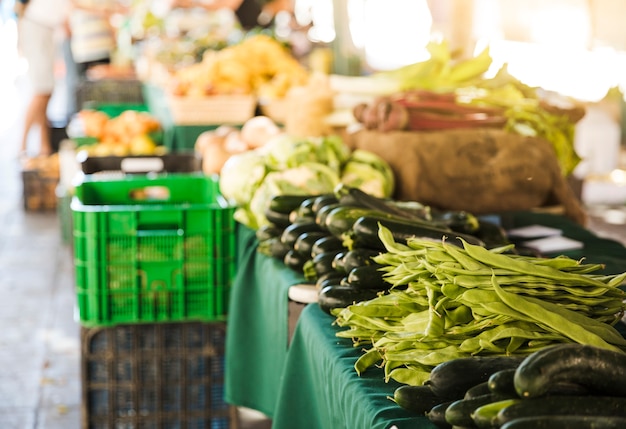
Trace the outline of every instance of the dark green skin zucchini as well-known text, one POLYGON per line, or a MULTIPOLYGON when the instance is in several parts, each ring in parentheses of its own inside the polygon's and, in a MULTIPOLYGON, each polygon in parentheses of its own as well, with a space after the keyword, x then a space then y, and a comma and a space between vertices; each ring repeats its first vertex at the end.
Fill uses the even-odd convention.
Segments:
POLYGON ((345 273, 333 272, 328 272, 318 277, 315 284, 318 291, 321 291, 325 286, 335 285, 339 284, 341 280, 345 277, 345 273))
POLYGON ((315 222, 315 216, 311 215, 303 215, 297 210, 293 210, 289 215, 289 219, 290 223, 294 224, 295 223, 304 223, 315 222))
POLYGON ((433 407, 443 402, 441 398, 437 397, 432 391, 429 386, 418 386, 404 385, 395 389, 393 397, 394 401, 401 407, 406 410, 422 415, 424 415, 430 411, 433 407))
POLYGON ((626 397, 601 396, 589 395, 576 396, 572 395, 549 395, 541 397, 524 399, 518 401, 514 404, 508 406, 499 411, 496 418, 496 424, 501 426, 510 421, 520 418, 530 416, 548 416, 561 415, 584 416, 616 416, 626 418, 626 397))
POLYGON ((335 194, 342 204, 365 208, 386 213, 392 215, 402 218, 411 219, 416 219, 417 217, 413 212, 405 210, 393 203, 393 201, 386 199, 377 197, 367 193, 357 188, 347 186, 343 184, 341 184, 335 188, 335 194))
POLYGON ((332 268, 336 271, 346 274, 348 274, 345 269, 344 264, 344 260, 346 252, 344 250, 340 250, 335 256, 332 263, 332 268))
POLYGON ((514 376, 517 368, 510 368, 498 371, 490 376, 487 383, 489 388, 490 392, 494 394, 505 395, 511 396, 512 395, 517 395, 515 388, 514 381, 514 376))
POLYGON ((433 222, 445 226, 450 229, 457 232, 474 235, 479 231, 480 227, 479 219, 473 214, 463 211, 433 211, 431 213, 433 222))
POLYGON ((530 416, 511 421, 500 427, 500 429, 622 429, 626 428, 626 418, 622 417, 590 416, 530 416))
POLYGON ((267 224, 259 227, 255 232, 256 237, 259 242, 270 239, 275 237, 280 238, 284 229, 274 224, 267 224))
POLYGON ((343 261, 344 269, 348 272, 355 268, 363 266, 372 265, 376 264, 372 258, 380 254, 379 251, 363 248, 358 248, 350 250, 346 253, 343 261))
POLYGON ((286 194, 282 195, 276 195, 270 199, 269 204, 269 209, 279 213, 288 214, 297 209, 301 206, 302 202, 307 199, 313 197, 310 195, 291 195, 286 194))
POLYGON ((468 389, 480 383, 488 381, 489 377, 494 373, 504 369, 515 368, 519 366, 523 359, 521 356, 475 356, 473 357, 458 358, 441 363, 433 368, 426 383, 430 385, 437 395, 448 400, 463 398, 468 389))
POLYGON ((426 414, 429 420, 436 426, 441 429, 450 429, 453 427, 445 419, 445 412, 448 407, 455 401, 446 401, 448 402, 443 402, 432 407, 426 414))
POLYGON ((445 420, 453 426, 472 427, 476 426, 472 418, 472 414, 477 408, 485 405, 494 402, 494 394, 487 394, 467 399, 462 399, 452 402, 447 408, 445 412, 445 420))
POLYGON ((264 214, 268 221, 273 224, 281 228, 285 228, 291 224, 290 215, 289 213, 282 213, 267 209, 264 214))
POLYGON ((284 244, 290 246, 292 249, 295 245, 296 240, 301 236, 299 235, 309 232, 322 232, 318 225, 314 222, 307 222, 305 223, 301 223, 291 224, 285 228, 281 236, 281 240, 284 244))
POLYGON ((331 211, 336 208, 341 207, 341 204, 337 203, 332 203, 324 206, 320 208, 320 210, 316 213, 315 222, 319 225, 322 230, 327 230, 326 225, 326 218, 331 211))
POLYGON ((377 292, 372 290, 360 290, 349 286, 345 286, 336 284, 324 287, 318 294, 318 304, 323 311, 330 314, 333 309, 344 308, 355 303, 370 300, 377 296, 377 292))
POLYGON ((372 265, 364 266, 353 268, 348 274, 348 283, 358 289, 372 289, 382 291, 388 291, 392 285, 383 279, 384 272, 380 271, 381 265, 376 264, 372 265))
POLYGON ((327 273, 331 272, 336 271, 333 267, 333 261, 336 255, 342 251, 330 251, 328 252, 322 253, 315 256, 312 260, 314 269, 318 277, 327 273))
POLYGON ((554 384, 562 382, 583 386, 600 395, 615 396, 626 396, 626 353, 575 343, 569 343, 547 347, 530 355, 526 359, 518 368, 515 374, 514 380, 516 391, 520 397, 529 398, 545 395, 554 384))
POLYGON ((283 243, 282 242, 279 237, 273 237, 266 240, 260 241, 257 247, 258 252, 270 257, 285 261, 284 260, 285 256, 291 249, 291 248, 283 243))
POLYGON ((316 197, 313 201, 311 208, 314 215, 318 213, 321 208, 327 205, 331 204, 335 204, 339 203, 339 201, 334 194, 323 194, 316 197))
POLYGON ((300 254, 293 249, 290 249, 285 255, 283 259, 284 264, 289 268, 293 270, 298 272, 302 272, 305 262, 310 259, 300 254))
POLYGON ((386 250, 378 237, 379 223, 389 229, 394 239, 394 241, 405 244, 409 238, 413 237, 441 241, 446 237, 446 242, 460 247, 464 246, 460 238, 471 244, 484 246, 483 242, 474 236, 426 226, 422 223, 410 221, 394 220, 370 216, 364 216, 356 221, 353 225, 351 232, 352 244, 352 248, 364 247, 384 251, 386 250))
POLYGON ((478 384, 468 389, 467 390, 464 395, 462 399, 467 399, 472 398, 477 396, 481 396, 490 393, 492 393, 490 389, 489 390, 488 382, 486 381, 478 384))
POLYGON ((315 242, 311 250, 311 257, 315 257, 317 254, 322 253, 333 250, 348 250, 343 244, 343 240, 330 234, 319 239, 315 242))
POLYGON ((293 247, 295 251, 301 254, 310 258, 311 256, 312 248, 314 244, 318 239, 328 236, 328 233, 323 231, 311 231, 302 233, 296 240, 293 247))
POLYGON ((315 200, 319 196, 311 196, 303 201, 298 207, 293 210, 296 212, 298 217, 306 218, 315 217, 315 213, 313 211, 312 207, 315 200))
POLYGON ((351 230, 356 220, 364 216, 370 216, 378 218, 392 219, 398 219, 396 217, 386 213, 366 208, 344 205, 340 205, 332 209, 325 217, 323 227, 335 236, 340 237, 345 233, 351 230))

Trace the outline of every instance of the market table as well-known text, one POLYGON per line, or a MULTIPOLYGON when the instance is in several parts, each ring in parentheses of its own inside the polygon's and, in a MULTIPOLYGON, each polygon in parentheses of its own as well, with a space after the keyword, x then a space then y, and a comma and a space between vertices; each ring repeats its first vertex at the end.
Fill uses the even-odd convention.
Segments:
MULTIPOLYGON (((232 288, 227 336, 225 387, 227 401, 232 404, 252 408, 262 412, 273 419, 274 428, 306 427, 311 429, 322 428, 388 427, 394 423, 400 428, 431 428, 430 423, 424 418, 416 418, 385 398, 393 394, 395 383, 384 383, 382 372, 368 371, 360 378, 352 367, 360 351, 352 348, 350 342, 334 337, 333 318, 323 312, 314 304, 310 304, 302 311, 291 344, 287 344, 288 292, 292 285, 301 283, 304 279, 278 261, 257 253, 254 232, 242 226, 238 231, 239 259, 239 271, 232 288)), ((626 271, 626 248, 618 242, 598 237, 590 231, 560 215, 537 212, 519 212, 499 216, 504 228, 538 224, 562 229, 564 236, 583 242, 584 248, 558 253, 590 263, 605 263, 604 273, 613 274, 626 271)))

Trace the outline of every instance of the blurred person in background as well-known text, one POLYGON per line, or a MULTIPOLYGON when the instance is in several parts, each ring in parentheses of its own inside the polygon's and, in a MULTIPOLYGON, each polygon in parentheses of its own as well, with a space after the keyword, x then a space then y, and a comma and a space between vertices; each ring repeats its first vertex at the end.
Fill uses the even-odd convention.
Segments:
POLYGON ((47 110, 55 85, 55 61, 57 57, 59 36, 63 34, 70 6, 70 0, 16 0, 16 13, 18 17, 18 44, 21 54, 26 60, 28 64, 28 76, 31 84, 32 96, 26 110, 20 155, 26 155, 28 139, 31 130, 39 127, 40 139, 39 155, 49 155, 51 151, 50 132, 47 110))

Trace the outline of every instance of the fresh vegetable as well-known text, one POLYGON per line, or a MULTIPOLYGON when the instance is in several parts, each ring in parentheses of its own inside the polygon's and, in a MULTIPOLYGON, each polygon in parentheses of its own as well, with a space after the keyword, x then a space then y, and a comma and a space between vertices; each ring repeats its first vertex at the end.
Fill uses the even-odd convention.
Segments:
POLYGON ((474 427, 474 422, 472 419, 472 413, 479 407, 490 403, 494 401, 492 393, 483 395, 467 399, 460 399, 451 403, 446 409, 445 414, 445 420, 454 427, 454 426, 467 427, 474 427))
POLYGON ((336 284, 338 285, 328 285, 321 290, 318 295, 318 304, 322 310, 328 313, 337 308, 344 308, 356 302, 366 301, 373 298, 377 295, 377 292, 373 290, 360 290, 350 286, 344 286, 336 284))
POLYGON ((293 248, 297 240, 302 234, 312 232, 322 232, 319 227, 315 222, 308 222, 302 223, 291 224, 284 229, 281 237, 281 241, 286 245, 293 248))
POLYGON ((469 388, 465 393, 463 398, 468 399, 477 396, 486 395, 484 394, 492 393, 489 387, 488 382, 489 381, 484 381, 486 382, 481 382, 469 388))
POLYGON ((510 368, 501 370, 494 373, 490 376, 487 383, 489 388, 490 392, 497 395, 506 396, 511 396, 517 394, 515 389, 514 380, 514 376, 517 368, 510 368))
POLYGON ((626 418, 626 397, 585 395, 581 396, 569 395, 549 395, 544 397, 523 399, 517 401, 501 409, 497 414, 495 422, 497 426, 501 426, 510 421, 520 418, 532 416, 561 416, 565 415, 574 416, 616 416, 626 418))
POLYGON ((307 257, 302 255, 297 252, 291 247, 286 253, 283 259, 284 265, 293 270, 298 272, 302 272, 305 264, 307 261, 307 257))
POLYGON ((257 230, 264 227, 268 225, 274 225, 278 227, 283 229, 292 224, 289 213, 284 213, 275 211, 270 209, 265 209, 265 217, 269 223, 264 224, 259 226, 257 230))
POLYGON ((305 256, 310 257, 311 255, 313 245, 321 238, 327 237, 327 233, 322 231, 311 231, 300 234, 294 243, 293 247, 295 251, 305 256))
POLYGON ((431 410, 435 406, 442 402, 441 398, 436 395, 429 386, 414 386, 404 385, 395 389, 393 397, 394 401, 404 409, 423 415, 431 410))
POLYGON ((616 417, 598 416, 575 416, 561 415, 559 416, 533 416, 516 419, 509 422, 502 426, 501 429, 623 429, 626 425, 626 418, 620 416, 616 417))
POLYGON ((270 239, 276 237, 280 238, 282 234, 284 228, 282 228, 275 224, 267 224, 260 228, 255 231, 255 235, 258 241, 262 241, 270 239))
POLYGON ((311 257, 315 257, 317 254, 322 253, 333 250, 341 250, 345 249, 342 240, 338 238, 331 235, 328 235, 317 240, 313 245, 311 249, 311 257))
POLYGON ((514 377, 515 388, 520 397, 529 398, 545 395, 553 384, 564 381, 584 386, 594 391, 603 392, 601 394, 626 397, 626 354, 621 351, 580 344, 559 344, 544 349, 529 356, 520 366, 517 370, 514 377))
POLYGON ((478 407, 472 412, 471 417, 474 423, 474 425, 480 429, 490 429, 500 427, 497 424, 497 416, 500 411, 507 407, 520 401, 521 399, 513 397, 508 399, 494 399, 494 401, 478 407))
POLYGON ((354 287, 360 289, 372 289, 380 291, 388 291, 392 285, 383 278, 383 272, 378 264, 370 265, 352 268, 349 272, 347 279, 348 283, 354 287))
POLYGON ((269 209, 279 213, 290 214, 294 210, 298 209, 306 199, 312 198, 308 195, 294 195, 284 194, 282 195, 276 195, 271 198, 269 202, 269 209))
POLYGON ((445 420, 445 413, 447 409, 454 401, 446 401, 438 404, 432 407, 426 414, 429 420, 436 426, 441 429, 452 429, 452 425, 445 420))
POLYGON ((353 269, 365 266, 375 265, 376 264, 372 258, 378 255, 380 252, 374 250, 363 248, 356 248, 345 253, 343 259, 343 267, 345 271, 349 273, 353 269))

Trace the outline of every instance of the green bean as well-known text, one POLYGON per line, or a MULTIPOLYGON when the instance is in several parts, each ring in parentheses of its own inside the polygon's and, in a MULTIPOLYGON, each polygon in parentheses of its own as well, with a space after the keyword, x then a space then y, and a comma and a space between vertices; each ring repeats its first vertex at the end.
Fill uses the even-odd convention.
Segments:
POLYGON ((400 383, 417 386, 419 385, 423 385, 429 378, 432 368, 427 368, 419 369, 412 366, 406 367, 400 367, 396 368, 386 375, 385 380, 393 379, 400 383))
POLYGON ((375 348, 371 348, 359 357, 355 363, 354 368, 359 376, 369 368, 375 365, 382 360, 382 356, 380 352, 375 348))
POLYGON ((458 261, 461 266, 467 270, 474 271, 483 269, 486 266, 477 260, 464 252, 456 246, 444 243, 444 247, 448 253, 458 261))

